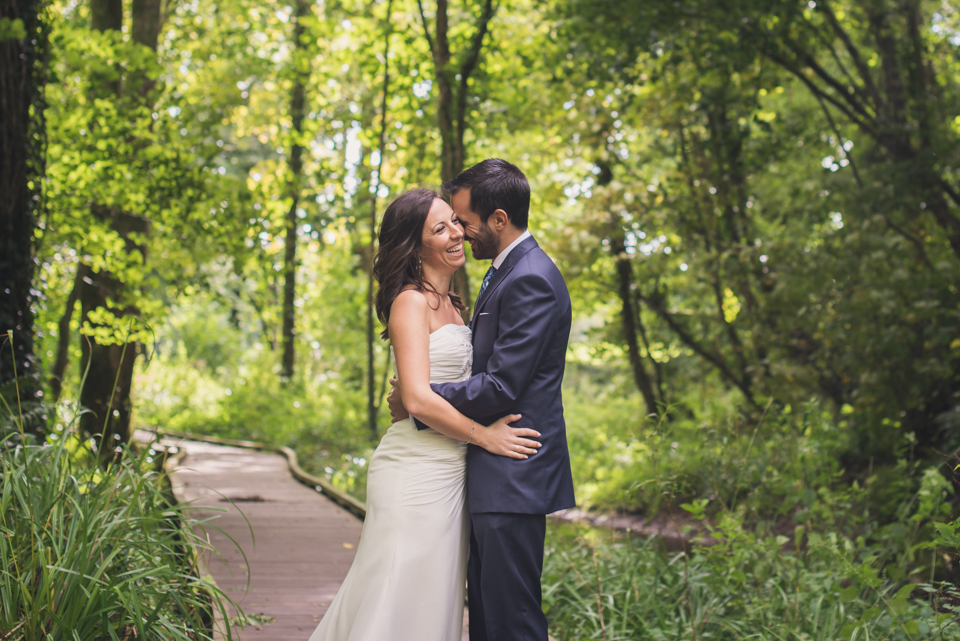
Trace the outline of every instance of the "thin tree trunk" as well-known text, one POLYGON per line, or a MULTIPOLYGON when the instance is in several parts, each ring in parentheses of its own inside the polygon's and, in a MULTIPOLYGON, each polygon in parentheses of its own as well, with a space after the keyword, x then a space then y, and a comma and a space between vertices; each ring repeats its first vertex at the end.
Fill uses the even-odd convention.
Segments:
POLYGON ((929 68, 925 60, 925 45, 920 31, 923 20, 919 3, 915 0, 910 0, 903 5, 907 16, 907 28, 910 47, 908 62, 910 89, 913 101, 919 141, 919 152, 916 167, 920 175, 919 180, 920 196, 930 210, 938 224, 943 228, 955 253, 960 257, 960 219, 952 212, 943 192, 945 184, 938 170, 934 140, 937 134, 930 112, 931 99, 929 94, 932 80, 929 76, 929 68))
POLYGON ((81 286, 85 278, 89 278, 89 269, 84 263, 78 263, 77 269, 72 289, 69 295, 62 315, 58 324, 58 342, 55 360, 51 370, 50 383, 53 404, 58 402, 62 392, 62 388, 65 372, 69 362, 69 348, 71 335, 70 325, 76 304, 79 298, 81 286))
POLYGON ((378 151, 378 164, 376 178, 373 185, 370 214, 370 243, 367 296, 367 376, 368 398, 368 428, 371 440, 375 442, 379 434, 377 423, 379 404, 376 397, 375 380, 376 375, 374 353, 375 340, 374 287, 373 263, 377 240, 377 213, 378 191, 383 179, 384 156, 386 149, 386 137, 390 80, 389 67, 390 39, 392 32, 392 8, 393 0, 388 0, 384 33, 384 66, 380 113, 381 117, 378 151))
POLYGON ((889 152, 892 159, 907 168, 914 168, 919 197, 946 235, 954 254, 960 258, 960 219, 951 209, 948 198, 960 206, 960 195, 951 187, 939 165, 930 156, 934 152, 921 141, 919 151, 913 144, 911 138, 916 127, 922 137, 936 134, 924 124, 929 123, 927 90, 935 84, 927 77, 930 72, 923 59, 924 47, 919 30, 924 21, 920 5, 912 0, 906 0, 896 7, 875 3, 865 6, 879 64, 879 83, 874 82, 870 72, 848 34, 843 31, 829 7, 824 8, 827 20, 847 47, 859 70, 867 92, 873 99, 876 116, 860 102, 861 93, 846 90, 846 85, 830 75, 816 60, 814 56, 795 44, 790 46, 793 56, 788 55, 778 46, 769 44, 765 55, 802 82, 819 101, 826 112, 826 102, 834 106, 863 132, 875 140, 889 152), (907 38, 906 69, 914 77, 905 85, 900 57, 904 52, 893 31, 905 16, 907 38))
POLYGON ((305 85, 308 80, 307 57, 303 51, 306 44, 303 40, 305 27, 303 19, 309 15, 310 7, 304 0, 298 0, 296 6, 293 61, 295 68, 295 77, 291 100, 291 113, 294 141, 291 147, 290 166, 290 191, 291 205, 286 217, 284 267, 283 325, 282 330, 283 351, 282 362, 282 377, 287 380, 293 376, 295 356, 295 308, 297 257, 296 252, 298 224, 297 210, 300 200, 300 184, 303 166, 302 161, 303 148, 301 143, 305 106, 305 85))
POLYGON ((720 354, 712 352, 697 340, 677 322, 673 315, 663 308, 659 301, 643 295, 638 292, 637 296, 643 303, 663 320, 677 336, 685 344, 696 353, 715 366, 722 376, 740 390, 749 404, 756 409, 762 409, 753 396, 750 388, 749 381, 742 380, 736 376, 720 354))
MULTIPOLYGON (((20 376, 38 374, 34 353, 34 336, 31 292, 35 266, 33 258, 35 228, 43 166, 44 133, 42 128, 43 100, 43 75, 46 35, 39 17, 41 3, 36 0, 0 0, 0 18, 22 21, 25 38, 0 40, 0 283, 0 346, 0 382, 11 381, 15 373, 20 376), (7 331, 13 331, 12 343, 7 337, 7 331)), ((21 380, 21 402, 34 400, 39 390, 36 383, 21 380)), ((43 425, 38 423, 33 431, 42 431, 43 425)))
POLYGON ((644 366, 637 337, 636 312, 634 308, 632 291, 633 279, 632 265, 621 243, 615 246, 612 242, 611 249, 617 254, 616 263, 618 279, 618 293, 621 300, 621 320, 624 337, 628 350, 628 355, 635 382, 644 399, 647 410, 646 415, 659 414, 659 410, 650 377, 644 366))
POLYGON ((132 0, 131 15, 132 13, 131 36, 133 40, 156 51, 160 32, 162 27, 162 19, 161 10, 162 0, 132 0))
MULTIPOLYGON (((469 81, 478 65, 482 51, 484 39, 489 30, 489 24, 495 12, 494 0, 484 0, 484 4, 468 49, 462 55, 461 63, 454 74, 450 67, 451 55, 448 37, 448 0, 437 0, 434 35, 431 33, 421 0, 417 0, 424 33, 432 54, 435 70, 435 80, 438 90, 437 112, 438 116, 438 129, 441 139, 441 179, 446 182, 457 176, 463 169, 465 161, 464 133, 469 128, 467 103, 469 98, 469 81), (454 75, 458 76, 456 90, 453 85, 454 75)), ((454 291, 460 295, 467 307, 462 313, 465 322, 469 319, 471 302, 469 282, 465 265, 454 274, 454 291)))
POLYGON ((664 383, 664 378, 661 365, 653 356, 645 327, 642 320, 642 310, 636 295, 632 299, 638 331, 654 371, 654 380, 660 405, 665 413, 666 409, 666 399, 663 387, 664 383))

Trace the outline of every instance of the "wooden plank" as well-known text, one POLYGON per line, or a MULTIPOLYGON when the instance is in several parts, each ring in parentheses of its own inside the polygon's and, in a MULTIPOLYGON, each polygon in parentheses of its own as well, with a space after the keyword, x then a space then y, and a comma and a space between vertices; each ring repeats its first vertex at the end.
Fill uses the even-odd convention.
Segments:
MULTIPOLYGON (((235 638, 245 641, 305 641, 316 627, 339 588, 353 560, 362 527, 361 521, 323 495, 305 486, 291 476, 286 459, 277 453, 166 437, 164 443, 186 449, 186 457, 170 476, 177 499, 197 507, 225 510, 205 528, 217 555, 206 554, 203 561, 219 586, 238 603, 247 615, 258 615, 265 622, 234 629, 235 638)), ((203 513, 198 509, 194 516, 202 517, 203 513)), ((463 640, 467 639, 465 622, 463 640)))

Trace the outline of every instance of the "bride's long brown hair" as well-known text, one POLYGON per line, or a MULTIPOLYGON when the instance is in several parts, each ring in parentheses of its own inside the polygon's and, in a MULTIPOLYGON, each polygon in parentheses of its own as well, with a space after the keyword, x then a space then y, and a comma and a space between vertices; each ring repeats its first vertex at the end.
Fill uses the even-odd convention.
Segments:
MULTIPOLYGON (((379 285, 375 302, 377 316, 386 327, 381 334, 383 339, 388 339, 388 323, 391 306, 399 294, 410 285, 421 291, 432 292, 440 298, 439 292, 424 278, 422 264, 422 235, 427 216, 435 198, 441 198, 437 192, 424 188, 416 188, 402 194, 392 201, 386 209, 378 235, 379 247, 373 266, 373 274, 379 285)), ((448 296, 456 309, 462 311, 466 308, 459 296, 451 291, 448 296)))

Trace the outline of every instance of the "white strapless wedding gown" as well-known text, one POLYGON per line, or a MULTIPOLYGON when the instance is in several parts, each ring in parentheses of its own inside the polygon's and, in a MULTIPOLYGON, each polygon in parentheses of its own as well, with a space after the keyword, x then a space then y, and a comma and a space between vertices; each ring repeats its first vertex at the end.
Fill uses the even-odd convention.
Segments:
MULTIPOLYGON (((459 641, 462 633, 467 558, 469 550, 469 515, 466 509, 466 444, 429 429, 418 431, 411 418, 394 423, 385 434, 370 461, 367 488, 367 512, 355 560, 338 593, 309 641, 459 641)), ((472 365, 471 331, 468 327, 449 324, 430 334, 430 379, 433 383, 462 381, 470 377, 472 365)))

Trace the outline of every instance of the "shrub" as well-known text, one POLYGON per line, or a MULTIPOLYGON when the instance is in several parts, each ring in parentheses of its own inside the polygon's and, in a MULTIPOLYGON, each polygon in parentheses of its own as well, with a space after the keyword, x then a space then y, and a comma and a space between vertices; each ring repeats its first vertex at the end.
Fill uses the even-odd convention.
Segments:
POLYGON ((203 577, 191 547, 206 547, 200 532, 210 520, 197 520, 171 500, 164 477, 153 470, 148 453, 138 458, 128 454, 102 472, 91 459, 85 461, 75 439, 61 439, 55 445, 0 447, 0 625, 1 636, 30 641, 91 640, 210 640, 212 607, 224 611, 229 598, 203 577))

